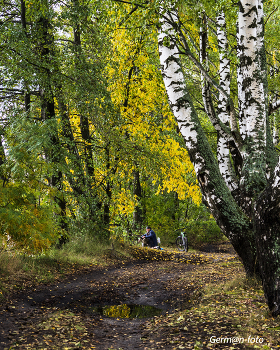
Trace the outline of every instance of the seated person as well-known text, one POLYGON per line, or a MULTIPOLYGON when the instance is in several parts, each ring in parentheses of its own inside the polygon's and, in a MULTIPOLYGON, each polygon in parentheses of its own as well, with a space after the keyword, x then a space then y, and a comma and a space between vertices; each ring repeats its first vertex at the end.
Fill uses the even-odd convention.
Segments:
POLYGON ((155 232, 152 230, 150 226, 147 226, 146 229, 146 234, 145 234, 142 236, 141 237, 142 241, 147 243, 147 244, 150 248, 154 248, 154 247, 158 246, 158 244, 155 232))

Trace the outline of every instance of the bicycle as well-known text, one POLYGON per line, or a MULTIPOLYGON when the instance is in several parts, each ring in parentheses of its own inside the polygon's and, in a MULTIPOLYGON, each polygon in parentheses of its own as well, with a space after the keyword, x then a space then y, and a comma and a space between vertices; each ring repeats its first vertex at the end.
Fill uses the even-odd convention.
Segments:
POLYGON ((176 244, 179 251, 183 251, 187 252, 188 250, 188 240, 186 235, 185 232, 181 231, 179 236, 176 239, 176 244))

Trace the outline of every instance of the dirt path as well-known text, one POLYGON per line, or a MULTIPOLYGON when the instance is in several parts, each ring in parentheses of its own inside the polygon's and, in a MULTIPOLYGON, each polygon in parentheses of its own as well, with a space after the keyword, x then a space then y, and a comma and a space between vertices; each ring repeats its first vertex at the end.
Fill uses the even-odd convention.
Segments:
MULTIPOLYGON (((11 349, 98 349, 102 350, 115 349, 150 349, 147 345, 147 338, 151 335, 146 326, 147 318, 121 318, 122 314, 130 309, 125 306, 112 308, 115 317, 109 317, 100 313, 101 307, 117 305, 142 305, 148 307, 156 307, 160 313, 170 313, 175 309, 181 308, 196 290, 196 285, 183 288, 180 281, 199 267, 195 265, 160 261, 162 262, 147 262, 135 263, 124 266, 110 268, 102 270, 92 270, 85 274, 73 276, 67 280, 48 286, 43 286, 13 296, 9 302, 0 309, 0 350, 11 349)), ((160 346, 157 348, 173 349, 172 345, 167 346, 160 346)))

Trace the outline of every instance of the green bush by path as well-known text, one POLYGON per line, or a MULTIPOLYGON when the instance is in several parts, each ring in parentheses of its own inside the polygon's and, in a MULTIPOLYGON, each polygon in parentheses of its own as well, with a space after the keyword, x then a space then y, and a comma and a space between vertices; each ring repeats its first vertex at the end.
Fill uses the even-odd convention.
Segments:
POLYGON ((215 243, 220 242, 226 240, 226 237, 225 237, 216 223, 214 219, 209 219, 211 220, 203 221, 190 221, 187 226, 185 231, 187 234, 189 242, 190 247, 195 248, 199 248, 202 244, 207 243, 215 243))

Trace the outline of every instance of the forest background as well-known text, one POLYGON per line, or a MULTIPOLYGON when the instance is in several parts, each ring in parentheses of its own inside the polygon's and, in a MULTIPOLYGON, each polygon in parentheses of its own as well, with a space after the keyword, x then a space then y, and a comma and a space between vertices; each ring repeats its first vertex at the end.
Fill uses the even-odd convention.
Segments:
MULTIPOLYGON (((4 242, 26 252, 43 251, 54 244, 61 244, 69 240, 80 240, 87 236, 107 241, 111 238, 130 240, 141 234, 146 225, 150 225, 166 244, 174 240, 176 229, 187 227, 194 246, 206 241, 222 239, 223 235, 201 200, 201 195, 184 142, 169 107, 159 67, 157 48, 157 18, 152 9, 139 9, 137 4, 111 1, 26 1, 1 2, 1 78, 0 94, 1 108, 0 133, 0 234, 4 242)), ((187 28, 194 41, 199 41, 199 6, 190 15, 187 28)), ((216 132, 200 105, 200 110, 203 125, 214 150, 217 140, 216 132)), ((199 75, 193 84, 193 95, 200 104, 199 75)), ((211 41, 214 51, 217 43, 211 41)))

